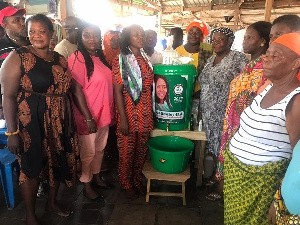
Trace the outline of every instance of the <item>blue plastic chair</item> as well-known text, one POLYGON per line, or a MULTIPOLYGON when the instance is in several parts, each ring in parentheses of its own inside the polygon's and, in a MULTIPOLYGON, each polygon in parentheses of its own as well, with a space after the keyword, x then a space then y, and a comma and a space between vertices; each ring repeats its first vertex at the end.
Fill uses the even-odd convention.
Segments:
MULTIPOLYGON (((19 176, 20 169, 19 166, 16 155, 13 154, 6 148, 2 149, 0 149, 0 176, 2 184, 4 194, 8 210, 12 210, 15 206, 14 191, 13 172, 15 168, 18 176, 19 176)), ((5 131, 6 133, 7 129, 0 129, 0 144, 5 145, 7 145, 7 138, 5 135, 5 131)))

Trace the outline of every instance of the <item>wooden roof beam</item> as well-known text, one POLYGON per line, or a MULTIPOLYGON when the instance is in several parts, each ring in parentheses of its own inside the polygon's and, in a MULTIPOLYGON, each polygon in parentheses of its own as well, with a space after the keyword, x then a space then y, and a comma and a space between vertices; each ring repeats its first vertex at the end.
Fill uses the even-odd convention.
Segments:
POLYGON ((152 0, 143 0, 143 2, 147 3, 153 6, 156 10, 160 11, 163 9, 161 7, 156 4, 158 3, 156 3, 152 0))
POLYGON ((198 7, 182 7, 178 6, 176 7, 172 7, 164 8, 163 6, 162 12, 165 13, 178 13, 184 11, 196 12, 210 10, 220 10, 229 9, 234 10, 236 8, 236 4, 226 4, 222 5, 214 5, 212 6, 210 5, 198 7))
MULTIPOLYGON (((284 8, 291 7, 300 6, 300 1, 296 0, 289 1, 285 0, 280 0, 278 1, 274 1, 273 4, 273 8, 284 8)), ((243 3, 241 8, 245 9, 249 9, 253 10, 258 9, 264 9, 266 5, 266 2, 258 1, 260 2, 247 2, 243 3)))
MULTIPOLYGON (((150 11, 156 12, 158 11, 154 8, 145 6, 145 5, 132 4, 130 7, 133 7, 138 9, 150 11)), ((124 2, 119 0, 109 0, 109 2, 113 3, 111 4, 117 4, 122 6, 120 7, 124 6, 129 7, 128 2, 124 2)))

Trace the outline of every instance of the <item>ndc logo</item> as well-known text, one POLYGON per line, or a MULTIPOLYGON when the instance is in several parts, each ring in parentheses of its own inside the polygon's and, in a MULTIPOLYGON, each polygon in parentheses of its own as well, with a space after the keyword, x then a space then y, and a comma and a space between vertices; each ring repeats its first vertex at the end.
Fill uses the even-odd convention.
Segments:
POLYGON ((173 90, 175 95, 181 95, 183 93, 184 89, 182 85, 181 84, 177 84, 174 88, 174 90, 173 90))

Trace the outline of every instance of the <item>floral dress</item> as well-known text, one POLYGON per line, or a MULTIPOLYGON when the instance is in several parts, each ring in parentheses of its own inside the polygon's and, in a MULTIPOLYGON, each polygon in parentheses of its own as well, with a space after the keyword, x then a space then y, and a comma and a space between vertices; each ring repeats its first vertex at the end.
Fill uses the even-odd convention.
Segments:
POLYGON ((18 118, 19 127, 23 144, 23 153, 18 156, 21 169, 20 178, 20 184, 31 178, 48 178, 50 186, 54 186, 54 181, 64 181, 66 185, 71 186, 75 180, 80 168, 80 163, 76 132, 68 125, 72 125, 72 113, 69 102, 68 93, 72 79, 71 75, 67 70, 67 63, 64 57, 53 51, 53 59, 48 61, 36 55, 28 48, 23 47, 16 50, 21 59, 21 71, 20 90, 17 98, 18 118))
POLYGON ((198 79, 201 87, 200 104, 200 108, 202 115, 203 125, 207 138, 208 142, 207 147, 208 152, 214 154, 212 155, 218 156, 219 152, 224 118, 226 106, 230 83, 244 68, 249 61, 243 53, 235 51, 230 51, 228 55, 223 58, 217 65, 213 65, 216 55, 211 56, 208 60, 198 79))

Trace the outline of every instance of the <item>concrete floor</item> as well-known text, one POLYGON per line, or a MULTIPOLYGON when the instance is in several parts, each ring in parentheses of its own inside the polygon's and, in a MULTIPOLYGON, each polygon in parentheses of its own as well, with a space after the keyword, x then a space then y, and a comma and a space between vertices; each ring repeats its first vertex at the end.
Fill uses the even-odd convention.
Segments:
MULTIPOLYGON (((220 225, 224 224, 223 215, 224 210, 220 203, 206 200, 204 196, 211 190, 203 186, 198 189, 195 185, 195 180, 196 170, 192 168, 192 173, 191 178, 187 181, 186 186, 187 205, 183 207, 181 198, 175 197, 168 197, 150 196, 150 203, 145 203, 145 197, 141 197, 134 201, 127 199, 117 182, 117 161, 111 161, 112 169, 104 174, 104 176, 114 182, 116 186, 113 190, 105 190, 99 189, 106 199, 106 204, 93 203, 83 196, 83 184, 77 183, 73 188, 68 188, 63 185, 60 188, 58 198, 63 204, 73 205, 74 213, 70 217, 64 218, 52 213, 46 212, 44 208, 47 198, 47 194, 37 199, 36 211, 42 225, 133 225, 220 225)), ((2 190, 0 193, 0 225, 20 225, 25 224, 24 221, 25 214, 24 203, 21 198, 18 185, 15 190, 16 200, 16 206, 14 210, 7 210, 2 190)), ((151 190, 158 191, 176 191, 180 192, 182 186, 155 180, 151 185, 151 190)))

